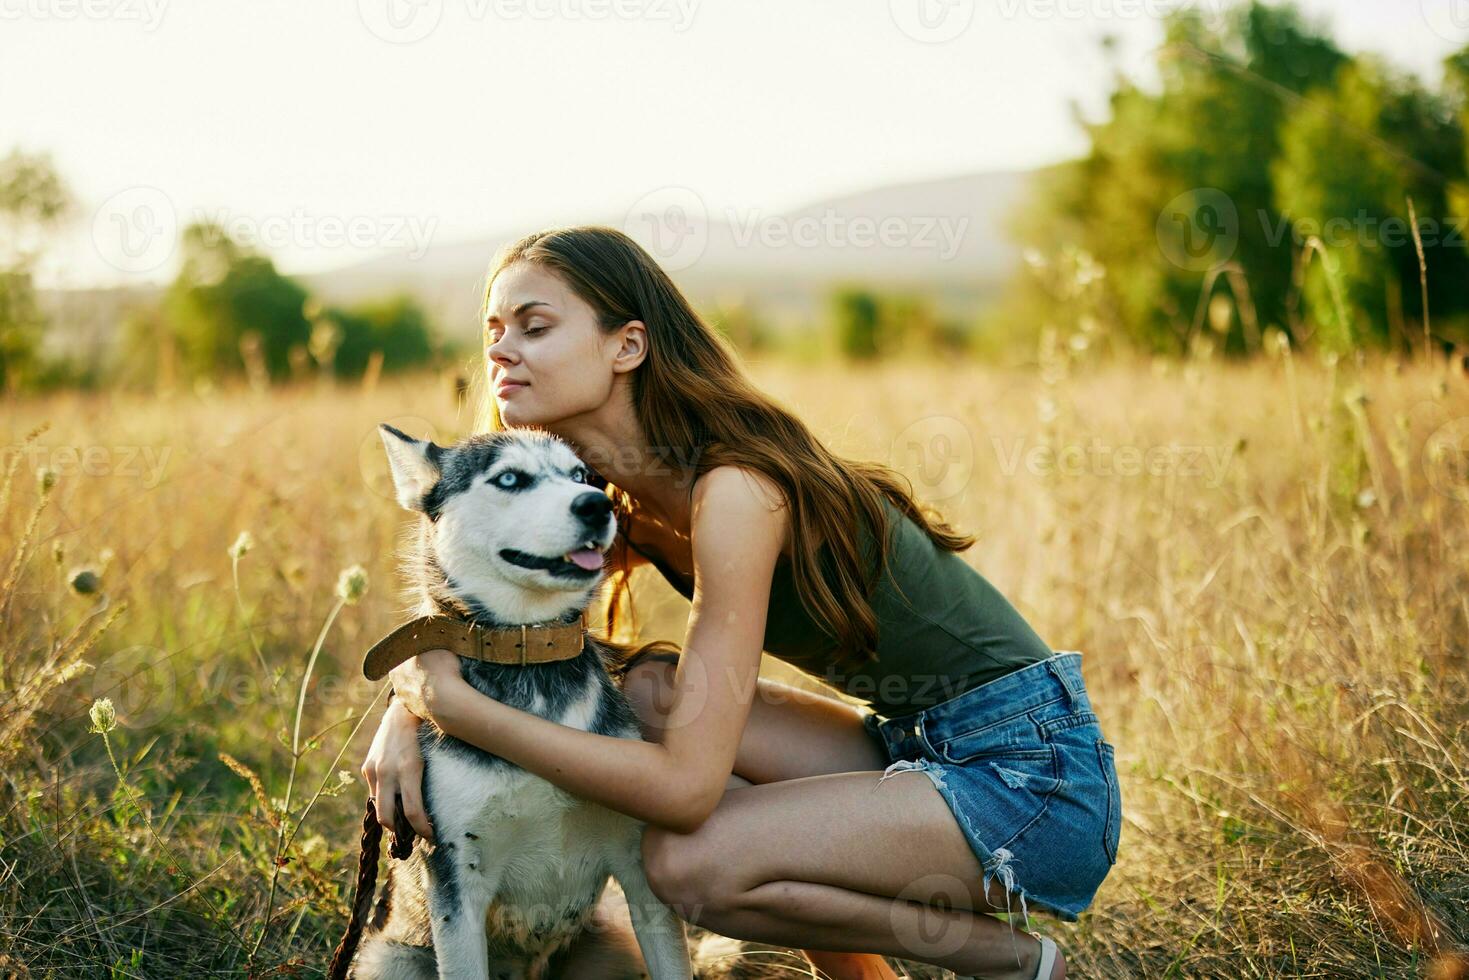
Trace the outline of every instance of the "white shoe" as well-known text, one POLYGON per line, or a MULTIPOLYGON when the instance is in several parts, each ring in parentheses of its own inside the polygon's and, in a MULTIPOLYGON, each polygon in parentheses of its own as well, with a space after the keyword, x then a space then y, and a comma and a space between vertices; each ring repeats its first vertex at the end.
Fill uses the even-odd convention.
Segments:
MULTIPOLYGON (((1041 954, 1036 974, 1033 980, 1049 980, 1056 963, 1058 955, 1057 947, 1054 941, 1050 937, 1037 934, 1033 934, 1041 944, 1041 954)), ((956 980, 977 980, 971 975, 963 978, 956 974, 956 980)))
POLYGON ((1041 954, 1038 968, 1034 980, 1049 980, 1056 963, 1058 954, 1055 942, 1049 936, 1036 935, 1041 945, 1041 954))

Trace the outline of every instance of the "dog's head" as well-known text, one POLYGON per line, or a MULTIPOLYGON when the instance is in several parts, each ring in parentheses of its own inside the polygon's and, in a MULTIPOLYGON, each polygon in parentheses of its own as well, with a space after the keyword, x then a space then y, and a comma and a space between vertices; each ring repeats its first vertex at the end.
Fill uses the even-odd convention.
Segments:
POLYGON ((565 441, 544 431, 523 429, 475 436, 446 447, 410 436, 384 423, 378 428, 385 445, 399 504, 426 517, 425 546, 454 595, 509 623, 542 621, 573 607, 582 609, 602 577, 604 555, 617 533, 610 497, 587 482, 590 471, 565 441))

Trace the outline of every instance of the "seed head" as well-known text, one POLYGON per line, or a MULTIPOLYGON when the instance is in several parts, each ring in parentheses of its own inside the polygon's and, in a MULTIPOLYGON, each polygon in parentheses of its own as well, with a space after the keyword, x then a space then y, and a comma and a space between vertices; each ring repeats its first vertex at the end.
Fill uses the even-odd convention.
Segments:
POLYGON ((254 546, 254 541, 253 537, 248 530, 241 531, 234 543, 229 547, 229 554, 231 558, 238 559, 247 553, 254 546))
POLYGON ((116 728, 116 714, 112 699, 103 697, 94 700, 89 712, 92 725, 89 731, 99 734, 107 734, 116 728))
POLYGON ((368 578, 366 570, 359 563, 341 571, 336 588, 336 594, 348 605, 355 604, 365 593, 368 587, 368 578))
POLYGON ((71 588, 77 595, 92 595, 100 590, 100 576, 96 570, 90 567, 78 567, 72 569, 68 574, 68 581, 71 588))

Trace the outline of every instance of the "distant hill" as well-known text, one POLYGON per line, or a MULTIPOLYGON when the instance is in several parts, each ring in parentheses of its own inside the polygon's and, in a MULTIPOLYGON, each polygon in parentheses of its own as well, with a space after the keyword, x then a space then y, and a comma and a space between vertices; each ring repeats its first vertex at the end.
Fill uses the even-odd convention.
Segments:
MULTIPOLYGON (((671 247, 660 251, 644 232, 659 225, 618 213, 584 219, 627 230, 664 263, 677 283, 701 309, 723 302, 745 301, 774 322, 795 326, 816 318, 833 284, 849 280, 889 288, 908 286, 925 289, 943 312, 970 312, 991 298, 1018 262, 1018 250, 1003 234, 1003 217, 1024 196, 1028 172, 1000 172, 951 177, 889 186, 817 201, 786 212, 770 214, 739 210, 699 214, 699 202, 690 195, 691 207, 674 191, 651 202, 656 207, 679 207, 680 233, 704 244, 691 246, 698 259, 681 266, 683 256, 671 247)), ((431 245, 418 259, 393 254, 324 273, 300 277, 316 294, 331 302, 353 302, 401 289, 417 295, 449 336, 470 337, 476 329, 485 271, 497 248, 534 228, 508 228, 483 239, 431 245)))
MULTIPOLYGON (((778 329, 800 329, 819 322, 830 289, 839 282, 860 282, 883 288, 920 288, 943 314, 969 316, 992 299, 1018 263, 1018 249, 1004 237, 1003 222, 1007 211, 1023 198, 1030 173, 999 171, 892 185, 817 201, 792 210, 771 214, 742 210, 701 214, 702 204, 690 194, 660 193, 649 202, 661 212, 631 218, 625 213, 579 219, 625 229, 655 255, 700 310, 741 301, 778 329), (684 265, 687 254, 659 247, 645 232, 663 227, 665 245, 674 218, 698 258, 684 265)), ((351 304, 401 291, 415 295, 446 337, 472 341, 476 334, 485 271, 498 247, 536 228, 505 228, 478 240, 432 244, 417 259, 394 253, 327 272, 294 276, 325 302, 351 304)), ((126 312, 155 300, 161 290, 151 287, 42 292, 39 299, 53 320, 47 343, 56 347, 91 347, 100 355, 126 312)))

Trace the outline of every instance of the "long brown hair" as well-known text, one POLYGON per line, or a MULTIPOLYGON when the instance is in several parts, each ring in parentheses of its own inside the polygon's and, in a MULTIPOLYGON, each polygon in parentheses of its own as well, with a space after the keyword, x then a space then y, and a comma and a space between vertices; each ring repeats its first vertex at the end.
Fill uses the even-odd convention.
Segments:
MULTIPOLYGON (((610 332, 633 318, 644 322, 649 338, 646 358, 631 374, 632 403, 649 444, 672 468, 693 466, 693 478, 719 465, 734 465, 763 473, 784 491, 792 526, 794 584, 805 609, 838 641, 837 667, 852 668, 876 658, 878 624, 868 599, 886 564, 886 550, 878 547, 878 563, 869 577, 862 573, 858 520, 882 532, 872 540, 887 541, 888 526, 881 500, 884 496, 916 522, 940 549, 962 552, 974 543, 974 536, 960 534, 913 499, 911 483, 899 472, 879 463, 843 459, 827 450, 802 421, 750 382, 732 345, 702 320, 673 282, 642 247, 617 228, 582 226, 539 231, 503 247, 494 257, 486 281, 481 322, 487 313, 490 289, 497 275, 514 262, 532 262, 555 273, 595 312, 602 328, 610 332), (829 551, 831 584, 821 575, 823 542, 829 551)), ((629 588, 625 535, 619 534, 608 608, 608 634, 616 639, 621 603, 629 588)), ((488 433, 505 429, 492 393, 485 392, 475 430, 488 433)), ((621 527, 637 505, 624 490, 606 482, 621 527)))

